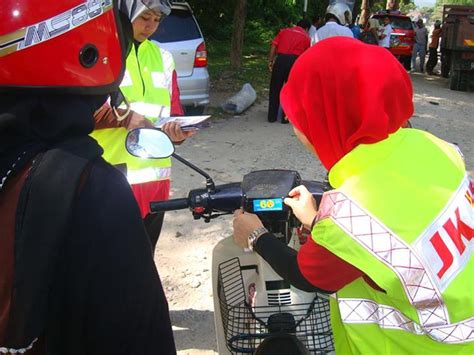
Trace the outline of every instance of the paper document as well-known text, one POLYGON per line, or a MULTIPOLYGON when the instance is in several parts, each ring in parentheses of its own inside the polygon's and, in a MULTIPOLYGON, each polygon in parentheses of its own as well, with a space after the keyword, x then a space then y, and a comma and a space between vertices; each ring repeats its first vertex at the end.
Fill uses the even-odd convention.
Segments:
POLYGON ((177 116, 165 117, 161 118, 155 123, 155 127, 160 128, 167 122, 175 122, 179 123, 181 128, 183 131, 196 130, 210 126, 208 119, 212 116, 208 115, 204 115, 202 116, 177 116))

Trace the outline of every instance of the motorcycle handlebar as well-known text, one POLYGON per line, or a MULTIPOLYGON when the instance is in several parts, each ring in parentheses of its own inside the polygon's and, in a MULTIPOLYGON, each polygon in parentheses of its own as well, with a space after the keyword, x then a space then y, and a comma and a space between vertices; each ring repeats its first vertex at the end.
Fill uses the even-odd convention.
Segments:
MULTIPOLYGON (((152 212, 157 212, 177 210, 189 208, 198 213, 218 211, 219 212, 231 213, 242 206, 242 197, 241 182, 215 186, 215 191, 212 195, 205 189, 198 189, 190 191, 188 198, 182 198, 156 202, 151 202, 150 207, 152 212)), ((325 190, 325 185, 317 181, 303 181, 302 184, 306 186, 316 199, 319 206, 322 194, 325 190)))
POLYGON ((185 209, 189 207, 189 202, 187 198, 180 198, 178 199, 173 199, 166 201, 151 202, 150 204, 150 208, 152 212, 160 212, 176 210, 185 209))

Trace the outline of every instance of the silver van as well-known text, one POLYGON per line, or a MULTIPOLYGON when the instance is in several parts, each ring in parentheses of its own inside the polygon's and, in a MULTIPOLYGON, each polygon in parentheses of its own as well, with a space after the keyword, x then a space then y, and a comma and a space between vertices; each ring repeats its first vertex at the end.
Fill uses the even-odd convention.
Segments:
POLYGON ((160 24, 157 31, 150 37, 150 40, 157 42, 159 46, 171 52, 175 60, 181 103, 184 107, 187 114, 201 114, 204 110, 205 106, 209 104, 209 74, 207 68, 207 52, 204 39, 201 31, 189 5, 187 2, 173 2, 171 5, 172 9, 171 14, 163 20, 160 24))

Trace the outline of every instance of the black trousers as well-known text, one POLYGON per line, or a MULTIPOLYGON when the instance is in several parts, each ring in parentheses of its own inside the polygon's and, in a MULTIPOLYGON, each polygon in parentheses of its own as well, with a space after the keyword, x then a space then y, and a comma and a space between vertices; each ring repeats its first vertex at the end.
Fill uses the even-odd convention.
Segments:
POLYGON ((437 48, 429 48, 429 58, 426 65, 426 69, 428 73, 432 72, 438 61, 438 57, 437 48))
POLYGON ((146 215, 143 221, 151 243, 154 252, 160 235, 163 223, 165 212, 160 212, 158 213, 150 214, 146 215))
POLYGON ((278 54, 272 69, 269 97, 268 122, 274 122, 277 120, 280 103, 280 92, 283 86, 288 79, 289 74, 292 67, 298 56, 294 55, 278 54))

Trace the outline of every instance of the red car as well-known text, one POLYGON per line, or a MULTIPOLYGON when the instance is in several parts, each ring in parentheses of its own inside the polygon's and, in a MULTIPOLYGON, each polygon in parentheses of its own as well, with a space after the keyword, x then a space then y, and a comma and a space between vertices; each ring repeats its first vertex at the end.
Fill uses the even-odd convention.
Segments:
POLYGON ((402 15, 400 11, 387 11, 379 12, 371 17, 380 21, 382 27, 383 25, 383 18, 387 16, 390 18, 393 30, 390 41, 390 51, 397 57, 408 71, 411 67, 411 60, 414 43, 414 36, 415 34, 413 24, 409 16, 402 15))

